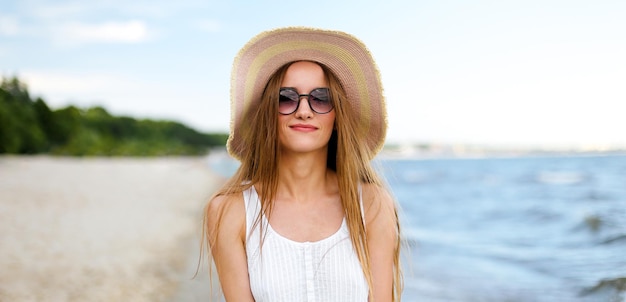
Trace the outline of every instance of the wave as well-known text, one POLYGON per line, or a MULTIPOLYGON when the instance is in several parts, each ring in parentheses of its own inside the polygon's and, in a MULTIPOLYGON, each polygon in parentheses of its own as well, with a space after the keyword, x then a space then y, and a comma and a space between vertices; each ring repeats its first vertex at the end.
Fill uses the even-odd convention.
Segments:
POLYGON ((622 243, 626 243, 626 234, 624 234, 620 235, 614 236, 605 240, 600 243, 602 244, 607 244, 622 243))
POLYGON ((580 294, 582 296, 591 296, 599 298, 606 298, 605 302, 606 301, 621 301, 622 293, 626 293, 626 277, 619 277, 615 278, 609 279, 604 279, 598 282, 595 286, 588 288, 584 289, 580 294))

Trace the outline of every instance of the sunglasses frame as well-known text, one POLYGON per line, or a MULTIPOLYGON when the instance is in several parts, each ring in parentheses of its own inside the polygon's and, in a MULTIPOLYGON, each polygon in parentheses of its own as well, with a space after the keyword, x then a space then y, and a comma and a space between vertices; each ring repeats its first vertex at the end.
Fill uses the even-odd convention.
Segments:
MULTIPOLYGON (((318 114, 326 114, 330 112, 335 108, 330 98, 330 92, 328 88, 323 87, 315 88, 307 94, 299 94, 295 88, 291 87, 281 87, 279 91, 279 98, 280 96, 280 92, 285 91, 293 91, 298 97, 295 108, 292 112, 288 113, 283 113, 279 111, 280 115, 289 115, 295 113, 299 109, 300 101, 302 97, 306 97, 309 108, 314 112, 318 114), (319 112, 312 107, 310 101, 311 93, 320 90, 326 90, 328 97, 328 101, 330 105, 330 109, 325 112, 319 112)), ((293 102, 295 100, 289 99, 293 102)))

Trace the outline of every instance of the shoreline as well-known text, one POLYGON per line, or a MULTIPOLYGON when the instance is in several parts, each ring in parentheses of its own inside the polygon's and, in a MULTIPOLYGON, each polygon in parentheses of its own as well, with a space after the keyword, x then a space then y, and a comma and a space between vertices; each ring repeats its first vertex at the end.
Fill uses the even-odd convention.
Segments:
POLYGON ((2 240, 0 247, 0 301, 199 301, 204 299, 201 292, 190 292, 187 300, 170 300, 184 289, 191 290, 186 284, 191 280, 199 284, 192 291, 198 291, 209 284, 202 280, 203 269, 195 280, 188 273, 192 262, 194 270, 197 262, 202 211, 210 196, 224 180, 210 169, 206 157, 109 158, 105 157, 0 156, 0 236, 2 240))

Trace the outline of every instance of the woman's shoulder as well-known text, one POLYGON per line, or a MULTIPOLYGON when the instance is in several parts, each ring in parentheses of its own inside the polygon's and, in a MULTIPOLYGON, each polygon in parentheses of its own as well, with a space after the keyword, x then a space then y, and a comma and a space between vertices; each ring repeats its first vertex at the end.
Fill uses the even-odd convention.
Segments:
POLYGON ((239 208, 244 206, 243 201, 243 194, 240 192, 236 193, 232 193, 218 194, 212 197, 209 201, 206 208, 207 214, 214 214, 235 211, 239 208))
POLYGON ((382 185, 373 183, 365 183, 361 184, 362 192, 362 199, 365 216, 367 221, 373 220, 380 215, 378 214, 385 213, 387 215, 395 216, 396 204, 389 189, 382 185))
POLYGON ((388 188, 382 185, 374 183, 362 183, 361 186, 363 200, 364 204, 366 202, 373 203, 371 202, 380 203, 393 203, 394 201, 392 197, 391 193, 388 188))
POLYGON ((234 233, 238 233, 245 232, 245 208, 243 199, 243 195, 241 192, 238 193, 217 194, 210 199, 205 209, 205 216, 207 220, 207 227, 214 230, 221 229, 221 232, 234 233))

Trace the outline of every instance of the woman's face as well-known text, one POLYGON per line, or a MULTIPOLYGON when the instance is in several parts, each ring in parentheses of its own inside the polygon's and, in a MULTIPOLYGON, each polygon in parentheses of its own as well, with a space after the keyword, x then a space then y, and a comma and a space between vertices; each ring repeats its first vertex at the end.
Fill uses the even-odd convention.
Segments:
MULTIPOLYGON (((301 97, 299 107, 294 113, 287 115, 279 114, 278 121, 279 127, 278 131, 280 146, 284 151, 302 153, 318 151, 327 146, 334 127, 335 117, 335 113, 334 109, 327 113, 321 114, 315 112, 309 107, 308 97, 301 97)), ((302 61, 293 63, 289 66, 280 87, 287 87, 294 88, 300 94, 309 94, 313 89, 320 88, 327 88, 328 84, 325 78, 324 72, 320 66, 312 62, 302 61)))

